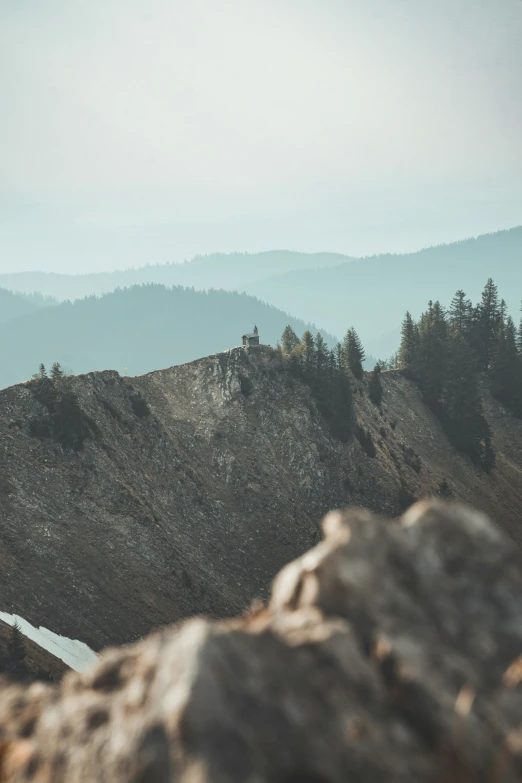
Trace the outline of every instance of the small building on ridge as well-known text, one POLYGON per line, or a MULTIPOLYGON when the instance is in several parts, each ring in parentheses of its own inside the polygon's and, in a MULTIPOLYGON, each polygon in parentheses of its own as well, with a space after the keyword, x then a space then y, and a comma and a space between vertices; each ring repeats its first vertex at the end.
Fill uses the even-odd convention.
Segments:
POLYGON ((242 346, 252 346, 259 345, 259 338, 258 329, 255 325, 252 333, 247 333, 242 336, 242 346))

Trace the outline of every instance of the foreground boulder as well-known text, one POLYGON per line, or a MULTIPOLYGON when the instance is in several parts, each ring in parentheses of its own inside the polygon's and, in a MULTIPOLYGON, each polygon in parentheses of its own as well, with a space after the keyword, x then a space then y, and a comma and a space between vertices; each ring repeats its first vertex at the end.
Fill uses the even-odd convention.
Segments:
POLYGON ((166 783, 173 781, 320 783, 405 781, 517 781, 522 777, 522 572, 512 544, 480 514, 463 507, 434 502, 414 505, 398 523, 380 519, 363 511, 331 512, 323 522, 325 541, 278 574, 268 608, 254 608, 249 616, 226 622, 192 620, 126 648, 107 650, 90 672, 66 675, 60 686, 5 687, 0 697, 0 781, 92 781, 166 783))

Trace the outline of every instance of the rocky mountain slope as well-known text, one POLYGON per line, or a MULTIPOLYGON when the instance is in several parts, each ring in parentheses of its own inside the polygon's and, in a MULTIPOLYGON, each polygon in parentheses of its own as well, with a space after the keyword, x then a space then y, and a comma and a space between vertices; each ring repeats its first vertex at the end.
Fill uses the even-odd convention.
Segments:
POLYGON ((417 388, 395 372, 383 373, 384 400, 380 413, 368 398, 366 379, 354 388, 358 433, 345 444, 333 438, 308 386, 291 376, 272 349, 265 347, 238 349, 135 378, 121 377, 111 370, 67 379, 67 393, 60 404, 48 381, 22 384, 0 391, 0 609, 99 649, 108 643, 127 642, 163 624, 196 613, 224 616, 240 612, 254 596, 266 596, 269 583, 282 565, 299 555, 318 539, 318 522, 327 509, 349 505, 362 505, 395 516, 414 499, 443 490, 492 514, 517 543, 522 543, 522 425, 486 396, 486 405, 497 453, 497 468, 488 476, 451 448, 437 420, 422 403, 417 388))
POLYGON ((521 759, 522 682, 522 573, 511 543, 481 514, 455 504, 417 503, 399 522, 376 517, 364 510, 328 514, 323 523, 325 538, 318 546, 285 568, 275 580, 269 606, 258 606, 245 617, 214 623, 200 617, 126 648, 106 651, 99 662, 83 674, 69 673, 60 686, 4 687, 0 693, 0 779, 6 783, 52 783, 106 781, 113 783, 207 783, 265 783, 382 783, 450 783, 520 782, 521 759))

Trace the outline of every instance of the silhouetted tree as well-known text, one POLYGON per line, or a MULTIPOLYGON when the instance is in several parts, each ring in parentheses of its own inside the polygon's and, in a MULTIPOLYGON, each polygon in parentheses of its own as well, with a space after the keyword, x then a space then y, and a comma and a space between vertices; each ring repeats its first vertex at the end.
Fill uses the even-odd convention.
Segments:
POLYGON ((54 379, 61 378, 64 374, 64 372, 59 362, 54 362, 51 369, 51 377, 54 379))
POLYGON ((475 463, 485 466, 486 460, 485 445, 486 439, 489 435, 489 428, 485 419, 478 389, 477 368, 476 360, 464 336, 458 332, 454 332, 449 340, 448 347, 448 360, 446 381, 441 400, 441 415, 448 437, 457 448, 470 456, 475 463))
POLYGON ((370 399, 375 406, 380 406, 382 401, 383 391, 381 381, 381 369, 378 363, 376 365, 370 376, 368 391, 370 399))
POLYGON ((301 341, 303 349, 302 356, 303 354, 303 370, 308 380, 314 376, 315 366, 315 343, 313 335, 309 330, 306 330, 303 335, 301 341))
POLYGON ((47 372, 44 364, 42 363, 41 362, 39 366, 38 377, 42 379, 47 377, 47 372))
POLYGON ((362 379, 363 375, 363 362, 365 357, 365 353, 362 344, 358 335, 353 327, 348 330, 344 339, 343 347, 345 358, 347 365, 357 379, 362 379))
POLYGON ((501 307, 496 339, 490 372, 492 394, 501 402, 509 408, 518 416, 522 416, 522 359, 517 350, 517 338, 515 324, 509 315, 504 322, 505 311, 501 307))
POLYGON ((448 353, 447 348, 447 326, 445 314, 439 302, 434 303, 430 301, 426 312, 422 314, 419 324, 419 347, 415 361, 414 370, 423 394, 424 401, 437 411, 445 383, 448 353))
POLYGON ((400 367, 399 358, 399 352, 395 352, 395 353, 391 355, 387 363, 387 369, 394 370, 392 369, 397 369, 400 367))
POLYGON ((329 354, 327 346, 320 332, 318 332, 315 339, 315 352, 316 372, 318 377, 321 377, 326 374, 326 368, 328 361, 328 356, 329 354))
POLYGON ((294 349, 300 345, 300 341, 293 329, 288 325, 283 332, 281 340, 282 349, 285 354, 290 355, 294 349))
POLYGON ((15 623, 11 626, 9 636, 7 647, 7 667, 9 671, 19 673, 25 670, 25 666, 26 650, 24 638, 19 623, 15 619, 15 623))
POLYGON ((308 330, 289 354, 282 349, 281 352, 292 374, 303 380, 311 390, 319 410, 328 422, 332 434, 341 441, 347 441, 352 431, 352 394, 347 369, 344 364, 343 349, 339 343, 333 351, 329 351, 322 336, 319 332, 315 339, 308 330))
POLYGON ((476 311, 476 347, 480 363, 481 369, 486 370, 491 366, 494 350, 500 311, 498 299, 498 291, 496 286, 491 278, 489 278, 482 293, 481 301, 476 311))
POLYGON ((399 366, 403 369, 408 370, 412 368, 415 360, 419 345, 419 336, 418 329, 409 312, 407 312, 402 323, 401 332, 401 342, 398 355, 399 366))
POLYGON ((450 326, 455 331, 461 335, 468 335, 471 326, 472 314, 473 307, 470 300, 466 298, 466 293, 462 290, 458 290, 455 295, 450 305, 448 313, 450 326))

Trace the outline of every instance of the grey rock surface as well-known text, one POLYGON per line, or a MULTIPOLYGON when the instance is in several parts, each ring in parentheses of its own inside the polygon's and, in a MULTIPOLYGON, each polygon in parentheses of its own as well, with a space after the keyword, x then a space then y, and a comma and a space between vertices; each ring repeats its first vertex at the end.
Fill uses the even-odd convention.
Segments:
POLYGON ((77 451, 48 436, 53 418, 40 399, 35 381, 0 391, 0 609, 72 639, 79 639, 97 651, 110 644, 129 643, 164 625, 198 613, 218 618, 239 614, 256 596, 266 600, 270 583, 280 569, 319 541, 319 521, 329 509, 357 505, 391 516, 397 516, 411 500, 435 494, 444 479, 455 498, 486 511, 519 543, 522 538, 522 425, 488 397, 485 402, 497 455, 497 468, 488 476, 451 447, 436 418, 422 402, 418 389, 397 372, 382 373, 384 396, 380 411, 368 399, 367 380, 353 381, 356 424, 371 434, 376 456, 370 458, 354 435, 346 444, 334 439, 309 387, 285 370, 275 352, 267 347, 239 349, 135 378, 120 377, 116 372, 95 372, 66 379, 78 403, 75 414, 88 433, 77 451))

